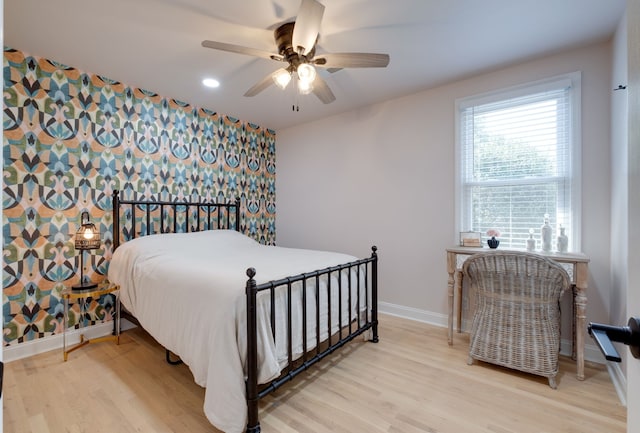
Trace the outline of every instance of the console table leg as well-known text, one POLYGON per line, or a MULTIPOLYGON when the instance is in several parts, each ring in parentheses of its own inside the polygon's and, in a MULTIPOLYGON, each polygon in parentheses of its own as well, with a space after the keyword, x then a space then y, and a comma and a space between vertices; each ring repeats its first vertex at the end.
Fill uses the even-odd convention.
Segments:
POLYGON ((585 380, 584 369, 584 351, 585 343, 586 321, 586 316, 587 296, 586 296, 588 272, 586 263, 578 263, 576 267, 576 292, 575 303, 576 313, 575 317, 576 321, 576 350, 577 376, 578 380, 585 380))
POLYGON ((453 328, 454 306, 454 275, 456 271, 455 267, 456 263, 456 255, 453 253, 447 253, 447 261, 448 283, 448 288, 447 286, 448 294, 448 344, 451 345, 453 344, 453 328))

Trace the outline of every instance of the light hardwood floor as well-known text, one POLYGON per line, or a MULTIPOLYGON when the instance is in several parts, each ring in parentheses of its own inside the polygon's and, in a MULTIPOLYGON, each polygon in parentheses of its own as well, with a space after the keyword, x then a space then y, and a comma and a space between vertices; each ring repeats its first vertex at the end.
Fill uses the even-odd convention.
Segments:
MULTIPOLYGON (((260 412, 262 428, 264 433, 325 432, 554 433, 626 433, 626 409, 620 403, 604 367, 587 365, 585 382, 575 379, 575 364, 562 357, 557 391, 550 389, 545 378, 523 374, 485 364, 466 365, 468 337, 456 333, 454 347, 447 346, 446 329, 381 314, 380 321, 380 342, 376 344, 356 340, 262 402, 260 412)), ((107 342, 88 346, 69 355, 69 361, 63 363, 61 350, 6 364, 4 384, 4 433, 91 432, 117 433, 132 432, 216 432, 203 414, 204 390, 195 384, 187 367, 166 365, 163 349, 142 330, 124 332, 120 346, 107 342)))

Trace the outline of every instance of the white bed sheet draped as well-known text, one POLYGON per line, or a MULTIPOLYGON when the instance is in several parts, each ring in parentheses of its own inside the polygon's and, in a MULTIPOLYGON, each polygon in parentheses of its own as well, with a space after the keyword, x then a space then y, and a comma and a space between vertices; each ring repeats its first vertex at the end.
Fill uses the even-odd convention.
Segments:
MULTIPOLYGON (((245 375, 246 347, 246 268, 255 267, 257 284, 358 260, 352 256, 338 253, 261 245, 252 239, 233 230, 214 230, 194 233, 152 235, 132 240, 118 247, 113 256, 108 273, 109 280, 121 286, 121 300, 124 306, 135 315, 145 329, 163 346, 179 355, 192 371, 196 383, 206 388, 204 411, 210 422, 224 432, 243 432, 246 425, 245 375)), ((267 296, 258 295, 258 349, 259 383, 265 383, 278 376, 287 361, 286 302, 277 302, 286 295, 281 289, 276 294, 276 344, 274 344, 269 321, 270 304, 267 296)), ((342 327, 365 308, 365 272, 363 267, 359 273, 354 270, 351 275, 352 291, 349 312, 347 271, 342 272, 342 327), (359 287, 361 296, 359 301, 355 290, 359 287)), ((301 282, 294 286, 292 299, 294 305, 292 319, 294 356, 302 353, 301 282)), ((316 321, 315 304, 315 280, 307 286, 307 320, 308 350, 314 346, 316 321)), ((327 288, 326 279, 320 279, 320 311, 327 313, 327 288)), ((332 301, 331 333, 338 330, 338 302, 332 301)), ((332 299, 338 299, 338 272, 333 272, 331 284, 332 299)), ((327 314, 322 314, 320 330, 322 340, 328 336, 327 314)))

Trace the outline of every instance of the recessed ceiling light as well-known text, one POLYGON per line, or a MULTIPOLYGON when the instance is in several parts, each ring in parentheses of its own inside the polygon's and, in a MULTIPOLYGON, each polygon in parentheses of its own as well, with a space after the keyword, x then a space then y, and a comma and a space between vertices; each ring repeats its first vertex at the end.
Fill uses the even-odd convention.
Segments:
POLYGON ((206 86, 212 88, 216 88, 220 85, 219 81, 216 80, 211 78, 206 78, 201 82, 206 86))

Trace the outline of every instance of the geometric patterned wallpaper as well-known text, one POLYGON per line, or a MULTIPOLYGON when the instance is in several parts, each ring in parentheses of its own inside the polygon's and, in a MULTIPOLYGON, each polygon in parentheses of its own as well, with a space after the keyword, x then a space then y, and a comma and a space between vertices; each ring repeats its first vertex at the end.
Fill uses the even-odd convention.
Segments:
MULTIPOLYGON (((3 224, 3 320, 4 346, 22 343, 62 332, 63 316, 62 289, 79 281, 79 252, 74 250, 74 235, 80 224, 80 213, 86 209, 101 233, 102 247, 84 258, 85 272, 94 282, 106 275, 112 250, 112 192, 117 189, 123 199, 153 199, 172 201, 230 200, 241 196, 241 231, 264 244, 275 244, 275 132, 261 127, 159 95, 71 67, 5 47, 4 51, 3 224)), ((69 327, 111 320, 112 303, 110 295, 91 301, 87 314, 80 314, 76 304, 70 315, 69 327)))

